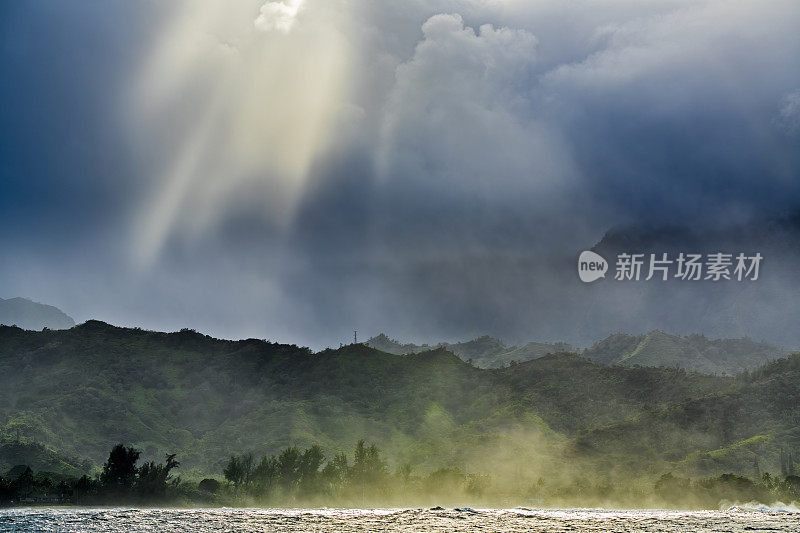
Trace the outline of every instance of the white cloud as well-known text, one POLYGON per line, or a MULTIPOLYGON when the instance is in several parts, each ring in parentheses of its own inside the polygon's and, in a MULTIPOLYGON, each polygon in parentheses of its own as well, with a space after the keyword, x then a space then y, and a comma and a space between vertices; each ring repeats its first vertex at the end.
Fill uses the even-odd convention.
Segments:
POLYGON ((535 76, 537 61, 537 38, 528 31, 483 24, 477 31, 465 25, 459 14, 439 14, 428 19, 422 27, 423 37, 412 58, 397 68, 395 85, 389 98, 384 125, 381 167, 385 179, 398 179, 428 191, 450 196, 516 203, 522 196, 533 205, 547 194, 556 193, 573 178, 569 157, 558 135, 539 112, 535 76))
POLYGON ((284 33, 289 33, 294 25, 299 11, 303 3, 303 0, 287 0, 283 1, 269 1, 262 5, 259 16, 254 22, 255 27, 264 31, 278 31, 284 33))
POLYGON ((774 98, 774 91, 789 78, 797 77, 798 70, 786 72, 787 61, 793 56, 798 59, 800 47, 800 34, 796 31, 800 8, 795 1, 777 0, 756 3, 708 0, 686 4, 675 1, 671 9, 657 8, 634 17, 621 16, 596 26, 585 56, 555 66, 547 73, 545 82, 552 93, 562 99, 594 101, 598 98, 609 98, 618 107, 637 108, 640 104, 649 105, 654 110, 673 114, 681 107, 688 113, 693 108, 726 103, 733 109, 755 108, 757 102, 774 98))

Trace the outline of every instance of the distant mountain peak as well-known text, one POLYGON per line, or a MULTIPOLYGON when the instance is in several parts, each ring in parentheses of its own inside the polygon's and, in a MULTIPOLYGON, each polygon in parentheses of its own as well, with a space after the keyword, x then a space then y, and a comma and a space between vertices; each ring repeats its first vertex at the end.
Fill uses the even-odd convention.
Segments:
POLYGON ((40 330, 44 328, 55 329, 68 329, 75 326, 75 321, 59 309, 53 306, 39 303, 22 297, 14 297, 7 299, 0 298, 0 324, 11 326, 15 325, 23 329, 32 330, 40 330))

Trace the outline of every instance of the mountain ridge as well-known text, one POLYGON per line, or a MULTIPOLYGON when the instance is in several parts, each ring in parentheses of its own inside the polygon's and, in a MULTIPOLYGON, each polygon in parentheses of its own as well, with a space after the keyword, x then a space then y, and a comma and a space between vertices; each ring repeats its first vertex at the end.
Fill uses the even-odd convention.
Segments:
POLYGON ((8 326, 17 326, 23 329, 40 330, 44 328, 55 329, 68 329, 75 326, 75 321, 69 316, 55 306, 40 303, 20 297, 5 299, 0 298, 0 324, 8 326))
POLYGON ((374 348, 399 355, 405 355, 440 348, 451 351, 465 361, 470 361, 480 368, 497 368, 542 357, 552 353, 574 352, 601 364, 628 366, 638 365, 651 367, 668 366, 710 374, 724 374, 733 375, 762 365, 768 362, 788 355, 791 351, 762 341, 757 343, 748 337, 711 339, 697 333, 684 336, 670 334, 660 330, 653 330, 643 334, 614 333, 582 350, 562 342, 550 343, 530 342, 521 346, 507 346, 498 339, 485 335, 472 340, 454 343, 441 342, 435 345, 403 343, 393 339, 382 333, 369 339, 365 344, 374 348))
POLYGON ((470 340, 452 343, 442 342, 433 345, 408 343, 402 343, 389 337, 383 332, 367 340, 364 344, 377 349, 398 355, 406 355, 441 348, 450 351, 465 361, 470 361, 477 366, 483 368, 498 368, 510 364, 534 359, 551 353, 575 351, 574 347, 566 343, 560 342, 553 343, 529 342, 522 346, 507 346, 499 339, 485 335, 470 340))
POLYGON ((621 333, 613 334, 583 351, 583 356, 603 364, 629 366, 635 365, 648 366, 673 366, 710 374, 725 374, 734 375, 788 355, 790 350, 771 345, 764 342, 757 342, 747 337, 731 339, 709 339, 702 335, 694 334, 683 336, 669 334, 659 330, 654 330, 641 335, 633 335, 621 333))

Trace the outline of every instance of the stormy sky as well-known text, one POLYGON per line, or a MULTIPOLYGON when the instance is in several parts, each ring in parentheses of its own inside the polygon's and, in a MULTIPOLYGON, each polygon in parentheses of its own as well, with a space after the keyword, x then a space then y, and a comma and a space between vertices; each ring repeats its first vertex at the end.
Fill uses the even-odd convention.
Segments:
POLYGON ((333 0, 134 2, 76 1, 7 1, 0 9, 0 297, 24 296, 60 307, 78 321, 96 318, 117 324, 165 330, 189 327, 217 336, 266 338, 319 348, 378 333, 420 342, 493 334, 509 342, 564 340, 582 345, 614 331, 638 332, 655 326, 668 331, 752 336, 786 344, 800 340, 782 334, 800 315, 795 309, 796 278, 768 279, 740 294, 704 293, 700 307, 686 286, 669 306, 644 285, 602 294, 609 304, 594 319, 586 304, 598 291, 578 281, 573 260, 596 244, 610 228, 681 226, 709 232, 790 215, 800 209, 800 5, 795 1, 713 1, 333 0), (715 308, 745 297, 757 319, 739 306, 717 321, 704 321, 715 308))

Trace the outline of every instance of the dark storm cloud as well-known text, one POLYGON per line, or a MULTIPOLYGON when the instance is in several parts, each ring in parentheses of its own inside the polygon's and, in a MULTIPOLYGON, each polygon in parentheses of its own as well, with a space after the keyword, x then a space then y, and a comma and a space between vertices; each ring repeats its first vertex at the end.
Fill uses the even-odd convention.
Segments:
MULTIPOLYGON (((491 333, 513 341, 538 339, 584 342, 613 330, 684 329, 693 322, 678 312, 692 296, 681 294, 665 312, 656 291, 632 290, 605 296, 622 314, 594 301, 573 273, 576 254, 596 243, 610 226, 680 224, 702 228, 722 227, 799 208, 800 12, 795 2, 740 3, 720 2, 496 2, 466 1, 324 3, 308 0, 294 14, 274 3, 242 2, 233 9, 207 2, 167 10, 146 4, 20 4, 2 9, 1 219, 7 254, 0 265, 3 296, 28 295, 61 306, 80 320, 92 317, 162 329, 190 326, 222 336, 258 336, 322 346, 346 340, 354 327, 367 335, 381 330, 418 341, 491 333), (347 77, 323 76, 324 65, 336 65, 347 77), (279 46, 281 64, 268 51, 279 46)), ((776 289, 749 295, 767 309, 776 289)), ((702 325, 721 334, 743 332, 739 322, 729 328, 702 325)))
MULTIPOLYGON (((775 120, 792 101, 785 96, 799 83, 798 70, 773 57, 775 50, 798 50, 792 19, 781 17, 788 4, 750 14, 751 28, 740 28, 749 14, 727 11, 718 3, 695 10, 660 6, 651 13, 598 14, 603 23, 589 32, 584 54, 556 49, 529 31, 470 28, 456 15, 438 15, 425 23, 414 54, 396 68, 396 82, 390 93, 382 149, 388 153, 384 178, 375 186, 332 197, 331 209, 315 206, 325 212, 343 212, 363 200, 372 204, 371 238, 352 231, 350 241, 336 240, 337 229, 320 227, 315 234, 334 240, 350 253, 323 257, 312 248, 307 252, 321 267, 303 275, 327 287, 341 287, 339 302, 372 331, 384 329, 411 338, 459 337, 487 332, 517 340, 540 338, 587 342, 611 331, 659 327, 684 331, 698 318, 684 312, 688 295, 666 306, 662 290, 623 289, 604 306, 590 301, 574 277, 574 254, 596 242, 607 228, 622 221, 631 225, 677 224, 710 229, 792 210, 796 205, 798 153, 795 140, 775 120), (562 65, 554 57, 574 56, 562 65), (761 43, 753 34, 771 34, 761 43)), ((719 334, 745 334, 748 329, 724 328, 704 321, 701 327, 719 334)), ((720 296, 704 302, 703 313, 726 300, 720 296)), ((769 300, 777 293, 765 290, 762 299, 769 300)), ((326 308, 319 318, 337 315, 326 308)), ((586 21, 565 21, 582 27, 586 21)))

